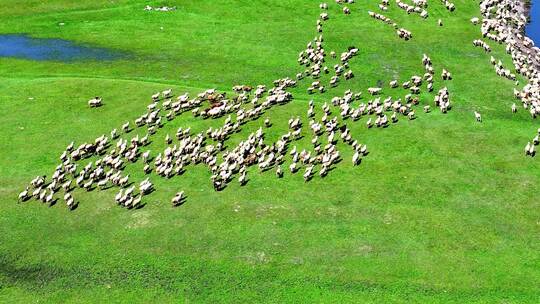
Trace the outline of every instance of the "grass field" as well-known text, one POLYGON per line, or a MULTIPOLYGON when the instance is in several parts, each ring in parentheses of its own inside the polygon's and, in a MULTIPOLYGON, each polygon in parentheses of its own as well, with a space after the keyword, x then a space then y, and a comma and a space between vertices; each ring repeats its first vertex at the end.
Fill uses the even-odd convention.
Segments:
MULTIPOLYGON (((438 76, 443 67, 453 72, 454 81, 435 80, 435 90, 448 86, 454 106, 446 115, 437 110, 411 121, 401 118, 399 123, 385 129, 366 129, 364 119, 350 125, 354 137, 368 146, 370 153, 357 168, 349 164, 352 152, 343 148, 344 161, 325 179, 317 177, 307 184, 298 173, 278 180, 272 172, 260 173, 253 166, 246 187, 233 182, 222 193, 213 190, 208 169, 191 166, 183 176, 166 180, 152 175, 157 191, 145 198, 146 207, 132 211, 115 206, 114 191, 77 192, 81 205, 71 213, 62 203, 52 207, 33 201, 17 205, 17 195, 35 175, 51 173, 67 143, 89 141, 140 115, 154 92, 172 87, 175 92, 200 92, 208 88, 230 91, 232 84, 271 85, 272 81, 302 71, 295 59, 316 34, 315 22, 320 12, 317 1, 297 0, 128 1, 0 0, 0 33, 23 33, 42 38, 60 38, 126 52, 127 58, 113 61, 55 62, 0 58, 0 100, 2 104, 0 131, 0 303, 58 302, 81 303, 256 302, 305 303, 540 303, 540 212, 537 188, 540 183, 540 160, 523 156, 522 149, 539 127, 524 110, 511 114, 513 82, 498 77, 489 63, 489 56, 471 44, 481 31, 467 20, 480 14, 477 1, 455 0, 457 10, 450 14, 439 1, 430 1, 428 20, 406 14, 393 3, 386 14, 415 35, 411 41, 400 40, 393 29, 368 17, 367 10, 377 11, 378 0, 356 1, 348 17, 330 0, 330 18, 324 32, 326 50, 342 51, 352 44, 361 50, 351 63, 355 78, 324 94, 306 95, 306 81, 293 90, 294 101, 266 112, 275 124, 267 136, 275 139, 285 132, 288 118, 299 114, 307 126, 307 103, 312 97, 318 106, 349 88, 359 91, 397 77, 402 80, 423 72, 422 53, 430 54, 438 76), (170 207, 170 198, 179 190, 185 190, 189 200, 179 208, 170 207), (164 13, 142 11, 145 4, 177 6, 177 11, 164 13), (85 101, 96 95, 103 96, 106 106, 90 110, 85 101), (484 123, 475 123, 473 110, 482 112, 484 123), (437 27, 439 17, 445 26, 437 27)), ((160 139, 180 126, 191 126, 197 132, 224 121, 197 119, 186 113, 158 132, 152 151, 165 147, 160 139)), ((262 120, 250 123, 230 140, 235 143, 262 125, 262 120)), ((494 56, 512 66, 503 46, 492 44, 494 56)), ((433 104, 433 94, 422 94, 421 104, 433 104)), ((129 172, 142 179, 140 165, 129 172)))

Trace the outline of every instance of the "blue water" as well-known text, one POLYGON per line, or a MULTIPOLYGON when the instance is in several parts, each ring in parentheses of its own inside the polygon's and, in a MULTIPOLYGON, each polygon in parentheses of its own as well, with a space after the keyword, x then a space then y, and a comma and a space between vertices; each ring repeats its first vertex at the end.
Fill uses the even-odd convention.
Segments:
POLYGON ((35 60, 69 61, 82 60, 112 60, 117 59, 123 55, 117 52, 103 48, 97 48, 84 46, 76 44, 70 41, 59 39, 53 39, 33 38, 26 35, 12 34, 0 35, 0 57, 11 57, 35 60))
POLYGON ((530 16, 530 22, 526 27, 526 33, 528 37, 532 39, 535 43, 535 45, 540 47, 540 5, 538 0, 533 0, 531 5, 530 16))

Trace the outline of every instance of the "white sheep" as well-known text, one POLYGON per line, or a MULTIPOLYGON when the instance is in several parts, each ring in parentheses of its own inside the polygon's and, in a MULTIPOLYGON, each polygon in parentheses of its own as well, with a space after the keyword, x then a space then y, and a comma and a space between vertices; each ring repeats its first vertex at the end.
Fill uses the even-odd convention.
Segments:
POLYGON ((28 199, 28 197, 29 187, 25 187, 27 188, 21 192, 18 196, 18 201, 24 201, 28 199))
POLYGON ((94 97, 94 98, 88 101, 88 105, 91 107, 100 107, 102 104, 102 98, 98 97, 94 97))
POLYGON ((475 118, 477 122, 482 122, 482 118, 480 113, 476 111, 474 111, 475 118))

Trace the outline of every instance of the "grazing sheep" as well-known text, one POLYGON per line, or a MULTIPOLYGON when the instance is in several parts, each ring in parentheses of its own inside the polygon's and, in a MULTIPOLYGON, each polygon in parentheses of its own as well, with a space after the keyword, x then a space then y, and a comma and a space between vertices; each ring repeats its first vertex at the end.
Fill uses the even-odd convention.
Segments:
POLYGON ((126 123, 122 125, 122 130, 126 133, 128 133, 130 130, 130 125, 129 121, 127 122, 126 123))
POLYGON ((372 88, 368 88, 368 93, 372 95, 378 95, 382 90, 382 88, 374 87, 370 87, 372 88))
POLYGON ((278 178, 282 178, 284 174, 280 165, 279 164, 276 168, 276 175, 278 178))
POLYGON ((73 198, 71 197, 70 199, 66 200, 66 206, 67 206, 69 210, 73 210, 74 209, 76 204, 73 198))
POLYGON ((481 114, 476 111, 474 111, 475 118, 477 122, 482 122, 482 119, 481 114))
POLYGON ((97 182, 97 186, 101 189, 105 189, 109 180, 108 179, 105 179, 101 180, 97 182))
POLYGON ((23 202, 27 200, 28 198, 29 187, 25 187, 27 188, 18 195, 18 200, 19 202, 23 202))
POLYGON ((102 98, 98 97, 94 97, 94 98, 88 101, 88 105, 91 107, 100 107, 102 104, 102 98))
POLYGON ((293 162, 289 167, 291 173, 296 173, 297 169, 296 162, 293 162))
POLYGON ((176 195, 172 198, 171 202, 173 207, 175 207, 181 205, 185 200, 185 198, 184 191, 183 191, 176 193, 176 195))
POLYGON ((118 132, 116 128, 112 130, 110 134, 112 140, 113 138, 113 140, 116 139, 118 136, 118 132))
POLYGON ((399 37, 407 41, 408 39, 409 41, 412 37, 412 33, 409 31, 403 28, 401 28, 396 31, 396 32, 399 37))
POLYGON ((525 155, 530 155, 528 156, 534 157, 536 153, 534 145, 531 145, 530 141, 529 143, 528 141, 527 146, 525 146, 525 155))
POLYGON ((354 166, 358 165, 360 163, 361 159, 360 155, 358 151, 356 151, 353 156, 352 158, 352 162, 354 166))
POLYGON ((444 68, 441 74, 442 79, 445 80, 451 80, 452 78, 452 76, 450 72, 449 72, 445 69, 444 68))
POLYGON ((130 205, 126 206, 129 208, 133 208, 135 209, 139 208, 142 200, 142 195, 138 195, 132 200, 130 205))
POLYGON ((66 192, 68 192, 70 189, 72 182, 72 180, 70 180, 66 181, 66 182, 62 184, 62 189, 66 192))
POLYGON ((168 89, 162 92, 162 96, 165 98, 171 98, 172 96, 172 89, 168 89))
POLYGON ((366 123, 367 128, 371 128, 373 126, 372 119, 373 118, 369 118, 367 122, 366 123))
POLYGON ((247 182, 247 180, 246 171, 243 171, 238 180, 241 186, 244 186, 247 182))
POLYGON ((308 167, 307 167, 303 176, 305 182, 307 182, 311 179, 313 171, 313 167, 312 165, 308 167))

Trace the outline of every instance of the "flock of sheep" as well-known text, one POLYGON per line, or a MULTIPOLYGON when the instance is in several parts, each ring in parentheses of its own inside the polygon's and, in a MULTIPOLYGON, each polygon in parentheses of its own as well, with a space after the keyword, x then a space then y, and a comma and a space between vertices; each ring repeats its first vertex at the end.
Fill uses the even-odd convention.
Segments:
MULTIPOLYGON (((417 13, 423 19, 428 18, 429 14, 427 10, 428 4, 427 0, 414 0, 412 5, 406 3, 400 0, 395 0, 397 7, 409 14, 417 13)), ((388 17, 380 13, 376 13, 372 11, 368 11, 369 16, 375 19, 375 20, 379 20, 391 26, 395 29, 397 34, 399 38, 406 40, 410 40, 413 36, 411 32, 404 28, 399 28, 398 24, 388 17)), ((382 0, 379 5, 379 9, 384 12, 387 11, 390 4, 390 0, 382 0)), ((449 11, 455 11, 455 5, 449 1, 443 0, 441 1, 449 11)), ((437 23, 439 26, 443 26, 443 23, 441 19, 437 19, 437 23)))
MULTIPOLYGON (((52 205, 61 198, 70 209, 76 208, 77 204, 72 191, 78 188, 86 190, 118 188, 115 200, 119 206, 132 209, 141 207, 143 198, 155 189, 149 177, 137 184, 130 183, 130 175, 123 170, 132 163, 141 162, 144 173, 153 177, 171 178, 182 175, 191 165, 203 165, 209 169, 214 190, 219 191, 236 179, 241 186, 247 184, 249 168, 255 166, 262 172, 273 170, 277 178, 282 178, 286 172, 294 175, 301 170, 304 181, 308 182, 318 174, 322 179, 343 159, 337 144, 352 149, 351 165, 359 165, 368 152, 367 146, 354 139, 350 126, 364 117, 366 128, 385 128, 398 122, 401 116, 411 121, 416 118, 415 107, 420 105, 420 91, 433 92, 435 79, 450 81, 453 75, 445 68, 437 77, 431 58, 424 53, 422 60, 423 71, 404 81, 392 80, 388 82, 388 91, 400 95, 405 90, 404 96, 397 98, 390 96, 382 98, 383 88, 378 86, 366 89, 371 99, 363 102, 362 92, 345 91, 344 95, 331 97, 319 107, 311 100, 308 104, 305 117, 291 117, 286 131, 273 143, 265 139, 265 130, 273 125, 268 117, 261 126, 233 147, 227 148, 226 141, 234 134, 243 129, 248 122, 257 121, 272 107, 286 104, 294 100, 290 89, 305 79, 311 79, 307 92, 311 94, 325 94, 328 89, 355 78, 349 63, 361 51, 353 45, 338 55, 335 51, 325 52, 323 35, 325 24, 330 19, 327 2, 319 5, 322 11, 317 22, 317 35, 298 56, 298 63, 305 69, 297 74, 295 79, 285 78, 275 80, 272 87, 237 85, 232 88, 233 94, 210 89, 191 97, 188 93, 175 96, 171 89, 154 94, 145 111, 133 121, 128 121, 108 134, 77 146, 72 141, 59 156, 60 163, 50 177, 38 175, 19 195, 19 202, 33 198, 52 205), (162 134, 167 148, 154 154, 147 148, 162 127, 185 113, 204 119, 224 119, 222 125, 196 133, 188 127, 181 127, 173 134, 162 134), (294 143, 306 136, 311 136, 309 148, 300 148, 294 143), (144 136, 129 134, 135 130, 143 132, 144 136)), ((520 73, 529 76, 530 82, 523 91, 516 93, 516 97, 522 100, 525 107, 533 107, 536 112, 537 100, 540 95, 538 78, 534 69, 528 68, 528 57, 520 54, 521 47, 509 47, 520 73)), ((443 87, 434 94, 433 104, 444 114, 452 108, 448 89, 443 87)), ((427 19, 427 0, 413 0, 415 6, 409 6, 398 0, 397 5, 408 13, 418 13, 427 19)), ((178 191, 171 200, 172 207, 184 204, 186 196, 184 191, 178 191)), ((343 13, 348 16, 352 11, 344 5, 354 4, 354 0, 336 0, 337 4, 343 6, 343 13)), ((493 32, 498 23, 483 20, 482 31, 493 32)), ((482 1, 483 12, 488 18, 492 13, 489 5, 496 1, 482 1)), ((88 102, 90 108, 102 105, 101 98, 96 97, 88 102)), ((528 155, 534 155, 534 145, 538 144, 538 135, 534 143, 527 146, 528 155)), ((383 12, 390 2, 383 0, 380 7, 383 12)), ((451 12, 455 7, 447 1, 442 1, 451 12)), ((373 18, 384 20, 383 15, 369 13, 373 18)), ((425 104, 422 109, 426 113, 431 112, 431 106, 425 104)), ((482 121, 481 115, 475 111, 476 121, 482 121)), ((495 64, 501 70, 503 65, 495 64)))
MULTIPOLYGON (((506 46, 506 52, 511 55, 514 67, 515 73, 522 75, 526 79, 527 83, 521 90, 514 89, 514 95, 516 99, 520 100, 524 109, 529 111, 532 118, 536 118, 540 113, 540 77, 539 73, 540 61, 540 49, 534 46, 533 40, 523 35, 527 22, 527 18, 523 1, 501 0, 482 0, 480 4, 481 19, 477 17, 470 19, 474 25, 480 24, 482 37, 506 46)), ((502 77, 515 82, 516 86, 520 83, 516 81, 516 75, 510 69, 504 68, 502 62, 491 56, 490 61, 498 75, 502 77)), ((539 143, 537 134, 533 140, 527 143, 525 147, 525 155, 531 156, 535 156, 535 146, 539 143)), ((482 47, 487 52, 491 52, 491 49, 487 42, 477 39, 472 42, 476 46, 482 47)), ((511 113, 516 113, 518 108, 515 103, 511 105, 511 113)))

